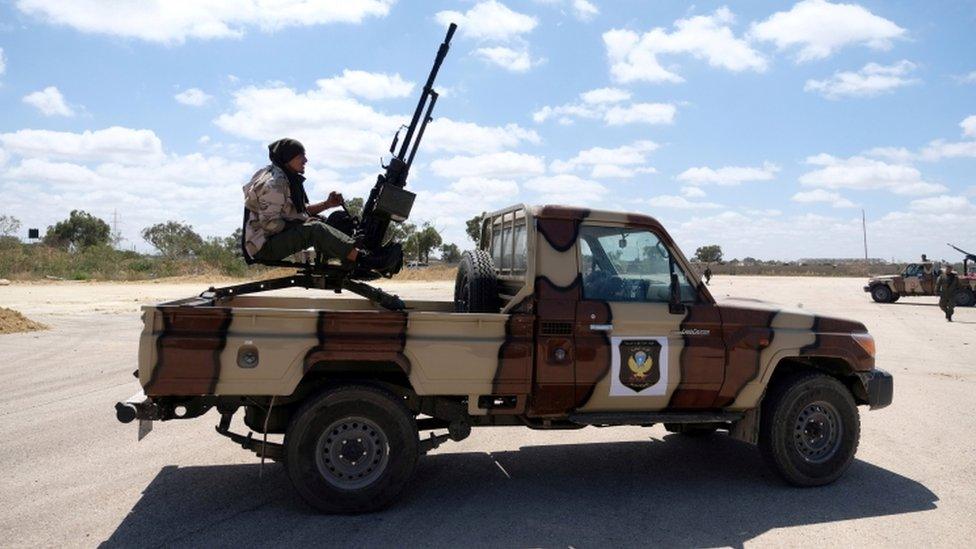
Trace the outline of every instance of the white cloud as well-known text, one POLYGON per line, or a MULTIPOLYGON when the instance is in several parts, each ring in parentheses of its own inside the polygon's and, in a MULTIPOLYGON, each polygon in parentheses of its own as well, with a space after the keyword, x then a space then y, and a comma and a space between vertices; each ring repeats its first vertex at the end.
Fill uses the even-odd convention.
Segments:
POLYGON ((697 202, 688 200, 686 197, 675 195, 659 195, 646 200, 646 203, 653 208, 690 210, 701 209, 715 209, 723 207, 719 204, 710 202, 697 202))
POLYGON ((976 71, 972 71, 966 74, 953 76, 956 81, 963 84, 969 84, 976 83, 976 71))
POLYGON ((646 124, 669 124, 673 123, 677 108, 674 104, 660 103, 634 103, 627 106, 613 106, 604 115, 605 122, 611 126, 639 123, 646 124))
POLYGON ((883 158, 898 164, 908 164, 917 158, 917 154, 903 147, 876 147, 862 153, 868 156, 883 158))
POLYGON ((197 154, 167 154, 155 134, 148 130, 115 127, 101 130, 76 133, 26 129, 11 133, 0 134, 0 140, 12 156, 10 166, 0 173, 0 194, 7 198, 4 209, 39 226, 53 224, 73 209, 82 209, 104 218, 117 209, 121 215, 123 234, 134 244, 146 249, 137 233, 140 229, 153 223, 172 219, 187 220, 205 235, 229 235, 240 224, 241 187, 254 170, 254 166, 220 157, 197 154))
POLYGON ((839 193, 827 191, 823 189, 817 189, 810 191, 802 191, 794 194, 791 200, 800 203, 815 203, 819 202, 828 203, 835 208, 848 208, 857 207, 854 203, 840 195, 839 193))
POLYGON ((478 3, 465 13, 455 11, 442 11, 437 13, 435 18, 438 23, 445 26, 452 22, 458 24, 461 34, 477 40, 493 40, 506 41, 532 31, 538 24, 536 18, 513 11, 503 4, 494 0, 489 0, 478 3))
POLYGON ((0 48, 0 76, 1 76, 5 73, 6 69, 6 58, 4 54, 3 48, 0 48))
POLYGON ((963 129, 963 136, 976 137, 976 115, 970 115, 960 122, 959 126, 963 129))
POLYGON ((190 88, 180 93, 174 95, 174 99, 178 102, 184 105, 196 107, 200 107, 204 105, 212 99, 212 96, 197 88, 190 88))
POLYGON ((473 53, 481 58, 487 63, 495 65, 511 72, 522 73, 526 72, 535 66, 541 63, 541 60, 533 60, 530 56, 528 49, 516 50, 508 47, 500 46, 495 47, 488 47, 476 49, 473 53))
POLYGON ((807 80, 803 90, 810 92, 817 92, 830 99, 838 99, 844 97, 871 97, 920 82, 919 79, 907 77, 909 73, 915 70, 916 65, 909 61, 903 60, 897 63, 885 66, 874 63, 869 63, 856 72, 848 71, 838 71, 830 78, 822 80, 807 80))
POLYGON ((706 196, 706 192, 699 187, 693 186, 683 186, 680 190, 681 195, 687 198, 702 198, 706 196))
POLYGON ((595 147, 581 151, 574 157, 566 161, 555 160, 551 164, 550 169, 556 173, 568 173, 583 168, 591 168, 591 178, 625 178, 632 177, 637 173, 654 173, 655 169, 647 167, 639 167, 647 162, 647 155, 659 147, 656 143, 646 140, 640 140, 629 145, 613 148, 595 147))
POLYGON ((762 167, 743 167, 733 166, 717 168, 703 167, 692 167, 679 174, 676 179, 696 185, 703 184, 714 184, 728 186, 738 185, 744 182, 773 180, 780 168, 769 162, 764 162, 762 167))
POLYGON ((68 2, 57 0, 17 0, 16 5, 21 12, 41 19, 51 24, 68 26, 82 32, 104 34, 167 44, 180 44, 189 39, 241 38, 250 27, 269 32, 293 26, 306 26, 334 23, 358 23, 367 17, 381 17, 386 16, 395 0, 346 0, 330 2, 318 2, 311 0, 290 0, 283 2, 269 2, 261 0, 247 0, 212 2, 178 2, 174 1, 117 3, 98 0, 75 0, 68 2))
POLYGON ((63 116, 70 117, 75 115, 74 111, 69 107, 60 91, 55 86, 49 86, 42 90, 31 93, 23 97, 23 102, 36 108, 46 116, 63 116))
POLYGON ((976 213, 976 206, 963 196, 955 196, 941 195, 939 196, 914 200, 910 203, 909 208, 914 211, 937 214, 958 213, 976 213))
POLYGON ((673 32, 669 33, 664 28, 655 28, 641 35, 633 31, 621 29, 613 29, 603 34, 612 77, 617 81, 624 83, 643 81, 655 83, 664 82, 681 82, 685 79, 662 65, 658 56, 672 54, 686 54, 708 62, 710 66, 737 72, 748 70, 764 72, 768 64, 762 54, 751 47, 746 40, 736 37, 730 27, 735 17, 728 8, 721 7, 710 15, 701 15, 675 21, 673 32))
POLYGON ((546 171, 543 159, 537 156, 506 151, 473 156, 457 156, 445 159, 437 159, 430 163, 430 169, 437 176, 453 179, 467 177, 500 178, 516 178, 540 175, 546 171))
POLYGON ((937 161, 946 158, 976 158, 976 141, 948 142, 940 139, 931 142, 920 151, 919 158, 926 161, 937 161))
POLYGON ((535 131, 523 128, 516 124, 507 124, 503 126, 482 126, 474 123, 457 121, 447 118, 438 118, 429 124, 421 146, 425 150, 432 152, 441 151, 452 153, 461 153, 480 154, 500 151, 516 147, 524 143, 538 144, 542 141, 535 131))
POLYGON ((629 100, 631 96, 630 92, 622 89, 609 87, 590 90, 579 94, 581 102, 554 106, 545 106, 533 113, 533 121, 540 124, 555 117, 561 124, 571 124, 576 118, 593 119, 603 119, 606 125, 620 125, 632 123, 663 124, 672 124, 677 108, 674 104, 664 103, 636 103, 622 104, 622 102, 629 100))
POLYGON ((858 156, 842 159, 826 154, 821 154, 807 158, 806 163, 820 167, 802 175, 799 180, 803 186, 825 188, 823 189, 885 190, 902 195, 915 195, 928 194, 945 191, 946 187, 940 184, 923 181, 920 171, 909 165, 887 163, 879 160, 858 156))
POLYGON ((573 0, 572 5, 573 13, 576 18, 582 21, 588 21, 600 13, 599 9, 592 3, 586 0, 573 0))
POLYGON ((0 142, 10 152, 23 157, 60 160, 81 161, 95 161, 125 164, 141 164, 159 161, 164 156, 162 142, 153 131, 144 129, 133 129, 116 126, 100 130, 78 133, 43 130, 23 129, 15 132, 0 134, 0 142))
MULTIPOLYGON (((380 90, 368 91, 360 86, 375 76, 346 70, 342 77, 318 80, 316 88, 303 92, 278 84, 261 87, 249 86, 234 92, 234 111, 219 115, 215 122, 221 129, 235 136, 264 143, 283 136, 289 136, 300 140, 306 145, 311 163, 326 163, 335 168, 376 166, 379 155, 387 150, 395 130, 411 119, 407 113, 393 115, 381 112, 350 95, 361 95, 382 98, 403 94, 406 88, 396 76, 388 77, 384 75, 376 80, 383 83, 380 90)), ((421 154, 437 151, 474 154, 499 151, 524 141, 539 142, 536 133, 513 124, 502 127, 490 127, 438 118, 428 128, 422 144, 421 154)))
POLYGON ((337 97, 356 96, 369 100, 406 97, 412 93, 415 85, 411 82, 403 80, 399 74, 374 73, 365 71, 344 69, 341 76, 317 80, 316 84, 323 93, 337 97))
POLYGON ((796 4, 788 11, 777 12, 764 21, 752 25, 749 35, 754 40, 772 42, 781 50, 798 47, 797 63, 826 58, 845 47, 853 45, 863 45, 876 50, 889 50, 893 40, 905 37, 906 31, 891 21, 876 15, 858 4, 836 4, 820 0, 804 0, 796 4))
POLYGON ((631 92, 618 88, 607 87, 590 90, 579 95, 585 104, 597 104, 616 103, 631 99, 631 92))
POLYGON ((596 182, 588 180, 572 174, 559 174, 554 176, 538 177, 528 180, 524 185, 526 189, 533 191, 539 195, 539 199, 544 203, 570 205, 591 206, 593 202, 597 202, 606 198, 609 191, 606 187, 596 182))

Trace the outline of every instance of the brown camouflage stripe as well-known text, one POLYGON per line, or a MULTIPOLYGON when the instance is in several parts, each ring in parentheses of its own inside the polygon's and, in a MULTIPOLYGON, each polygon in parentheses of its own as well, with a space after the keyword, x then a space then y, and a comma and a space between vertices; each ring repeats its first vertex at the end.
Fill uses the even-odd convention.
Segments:
POLYGON ((774 330, 770 327, 778 311, 752 310, 738 307, 716 306, 722 320, 722 329, 726 350, 724 381, 711 407, 720 408, 731 405, 745 386, 759 375, 761 368, 761 353, 773 342, 774 330))
POLYGON ((511 309, 505 328, 505 339, 498 351, 498 364, 492 385, 494 395, 527 395, 531 389, 532 365, 532 351, 534 322, 532 296, 528 296, 520 303, 511 309))
POLYGON ((716 399, 723 382, 725 373, 726 353, 720 314, 718 305, 690 305, 680 326, 683 334, 683 345, 679 360, 680 377, 679 382, 670 399, 668 408, 679 410, 708 408, 712 406, 716 399), (689 335, 690 331, 707 331, 708 335, 689 335))
POLYGON ((156 339, 156 361, 150 378, 143 389, 148 396, 167 395, 202 395, 214 393, 221 369, 220 355, 226 344, 227 332, 232 320, 231 308, 222 307, 158 307, 157 311, 161 316, 163 324, 162 332, 156 339))
POLYGON ((410 375, 411 365, 404 352, 406 341, 408 313, 401 311, 345 311, 338 313, 320 311, 317 318, 316 333, 318 344, 310 349, 305 356, 303 362, 306 373, 318 363, 341 361, 394 363, 400 367, 406 375, 410 375))
POLYGON ((900 294, 904 294, 906 291, 904 278, 900 276, 892 278, 892 284, 894 291, 900 294))
POLYGON ((589 214, 591 210, 556 206, 544 206, 536 215, 536 224, 538 231, 554 249, 560 252, 568 251, 577 241, 580 225, 589 214))
POLYGON ((869 371, 875 367, 875 359, 871 356, 851 337, 851 333, 867 333, 866 327, 860 322, 817 315, 814 320, 812 330, 815 334, 815 342, 800 349, 800 356, 810 356, 831 357, 843 359, 851 366, 854 371, 869 371))
POLYGON ((535 283, 535 298, 536 321, 535 376, 527 415, 534 416, 563 415, 585 403, 594 392, 597 382, 609 373, 611 357, 610 342, 605 332, 593 332, 588 328, 591 323, 610 323, 612 319, 610 308, 604 301, 582 301, 582 278, 579 274, 570 286, 560 286, 543 276, 537 277, 535 283), (542 334, 541 326, 557 324, 567 326, 569 333, 549 335, 542 334), (558 349, 566 350, 566 358, 560 362, 554 355, 558 349))

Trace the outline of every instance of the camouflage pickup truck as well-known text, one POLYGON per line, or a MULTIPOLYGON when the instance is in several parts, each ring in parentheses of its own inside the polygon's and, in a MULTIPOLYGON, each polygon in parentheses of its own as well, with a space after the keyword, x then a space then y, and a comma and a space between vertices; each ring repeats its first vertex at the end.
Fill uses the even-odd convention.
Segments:
POLYGON ((214 407, 220 415, 217 431, 261 456, 282 462, 297 492, 310 504, 323 512, 368 512, 391 504, 408 484, 420 456, 443 442, 467 438, 472 427, 517 426, 538 429, 664 425, 668 431, 691 437, 725 430, 734 438, 756 444, 769 464, 788 482, 802 487, 835 481, 851 464, 860 439, 858 404, 881 409, 892 402, 893 377, 875 366, 875 342, 861 323, 745 299, 715 300, 662 225, 649 216, 554 206, 528 207, 519 205, 492 213, 484 219, 480 249, 464 253, 457 277, 454 301, 406 301, 404 310, 385 310, 369 300, 321 298, 213 294, 144 307, 138 374, 143 391, 115 407, 121 422, 196 418, 214 407), (253 436, 230 431, 231 418, 239 411, 253 436), (284 435, 280 442, 266 441, 267 435, 284 435))
MULTIPOLYGON (((879 303, 893 303, 906 296, 937 296, 936 285, 938 276, 941 272, 934 262, 926 260, 923 255, 923 261, 908 264, 900 274, 871 277, 863 290, 871 295, 872 299, 879 303)), ((976 274, 969 272, 968 265, 964 263, 964 272, 959 275, 960 287, 956 292, 954 298, 957 306, 971 306, 976 305, 976 274)))

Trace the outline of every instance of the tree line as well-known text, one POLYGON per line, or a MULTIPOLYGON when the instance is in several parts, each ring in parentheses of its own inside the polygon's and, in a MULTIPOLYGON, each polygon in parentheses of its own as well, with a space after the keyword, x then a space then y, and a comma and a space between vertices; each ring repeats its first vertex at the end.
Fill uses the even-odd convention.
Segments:
MULTIPOLYGON (((205 259, 228 254, 241 257, 242 228, 238 228, 231 235, 224 237, 203 237, 189 224, 170 220, 143 228, 139 235, 164 257, 170 259, 197 257, 205 259)), ((67 218, 47 228, 42 240, 44 245, 66 251, 79 251, 94 247, 118 244, 107 222, 85 211, 73 209, 67 218)), ((429 262, 431 252, 438 251, 443 261, 453 263, 460 261, 461 251, 459 246, 454 243, 445 243, 440 231, 428 221, 419 225, 408 223, 392 224, 387 237, 402 243, 405 255, 409 260, 424 263, 429 262)), ((0 238, 7 243, 20 243, 16 235, 22 224, 18 218, 7 215, 0 215, 0 238)), ((347 202, 347 207, 354 216, 362 211, 362 198, 355 198, 347 202)))

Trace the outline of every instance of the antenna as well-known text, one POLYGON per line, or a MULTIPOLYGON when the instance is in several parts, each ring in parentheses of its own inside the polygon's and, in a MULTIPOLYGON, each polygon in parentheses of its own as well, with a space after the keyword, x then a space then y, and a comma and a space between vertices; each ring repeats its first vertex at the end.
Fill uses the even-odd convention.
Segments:
POLYGON ((868 260, 868 250, 867 246, 866 225, 866 221, 865 212, 862 208, 862 227, 864 247, 864 256, 866 263, 868 260))

